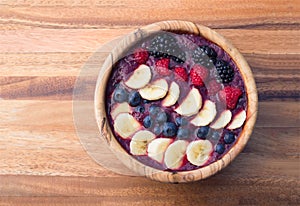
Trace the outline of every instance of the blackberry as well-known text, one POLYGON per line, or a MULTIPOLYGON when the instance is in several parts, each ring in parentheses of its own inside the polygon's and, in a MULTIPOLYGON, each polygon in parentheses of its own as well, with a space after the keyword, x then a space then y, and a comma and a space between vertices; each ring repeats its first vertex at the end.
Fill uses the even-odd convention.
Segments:
POLYGON ((184 63, 186 59, 185 52, 178 48, 176 50, 175 47, 173 51, 171 51, 171 52, 172 55, 170 55, 171 59, 174 59, 172 60, 178 63, 184 63))
POLYGON ((198 47, 194 50, 193 54, 193 58, 194 62, 203 66, 209 69, 212 69, 214 66, 215 58, 213 53, 213 52, 210 53, 210 50, 206 49, 203 48, 205 47, 198 47), (209 55, 206 53, 206 51, 210 54, 209 55), (211 55, 213 55, 214 56, 210 56, 212 57, 208 56, 211 55))
POLYGON ((208 46, 201 46, 201 48, 200 46, 201 50, 211 58, 216 58, 217 56, 217 54, 214 49, 208 46))
POLYGON ((234 76, 234 70, 229 64, 229 63, 223 60, 217 60, 215 65, 216 67, 216 78, 219 83, 229 83, 233 80, 234 76))
POLYGON ((170 58, 179 63, 183 63, 186 59, 185 52, 180 49, 175 38, 169 34, 165 33, 162 34, 158 35, 151 41, 151 42, 147 49, 151 55, 157 58, 170 58))

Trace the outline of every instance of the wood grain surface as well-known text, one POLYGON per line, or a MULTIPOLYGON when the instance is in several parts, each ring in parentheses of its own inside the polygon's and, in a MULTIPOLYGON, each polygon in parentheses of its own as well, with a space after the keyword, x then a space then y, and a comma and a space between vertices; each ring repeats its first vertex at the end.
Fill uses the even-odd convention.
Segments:
MULTIPOLYGON (((201 1, 178 0, 168 1, 116 0, 0 0, 0 174, 0 205, 182 205, 300 205, 300 103, 300 3, 296 0, 264 0, 260 1, 224 0, 201 1), (168 19, 181 19, 210 26, 234 44, 245 57, 253 71, 259 94, 259 112, 255 130, 243 152, 226 168, 216 175, 206 180, 189 184, 163 184, 140 177, 120 176, 98 165, 85 151, 81 145, 74 126, 72 110, 72 97, 75 81, 83 66, 92 54, 105 43, 128 33, 139 27, 154 22, 168 19)), ((92 101, 92 96, 86 96, 85 101, 92 101)), ((83 89, 90 90, 89 86, 83 89)))

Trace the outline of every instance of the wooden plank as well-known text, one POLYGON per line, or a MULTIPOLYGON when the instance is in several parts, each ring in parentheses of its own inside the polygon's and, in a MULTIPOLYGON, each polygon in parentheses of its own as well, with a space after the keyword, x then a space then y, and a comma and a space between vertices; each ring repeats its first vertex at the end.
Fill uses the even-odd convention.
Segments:
POLYGON ((153 204, 158 205, 165 205, 163 206, 173 205, 177 202, 183 204, 187 202, 182 198, 180 201, 170 200, 170 197, 162 197, 158 199, 151 197, 145 197, 141 198, 135 197, 107 197, 99 195, 95 197, 71 197, 73 196, 67 197, 6 197, 0 198, 2 203, 2 204, 10 206, 11 205, 30 206, 41 205, 69 206, 68 205, 76 206, 79 205, 91 205, 110 206, 117 205, 117 206, 121 205, 128 206, 126 205, 148 206, 152 206, 153 204))
POLYGON ((134 30, 134 28, 128 29, 99 29, 95 30, 93 29, 89 30, 79 29, 62 29, 58 30, 48 29, 44 29, 36 28, 38 29, 26 30, 0 30, 0 53, 12 53, 45 52, 96 52, 98 48, 104 44, 128 33, 134 30))
MULTIPOLYGON (((124 29, 75 29, 45 29, 37 28, 29 30, 0 30, 0 53, 21 53, 44 52, 94 52, 105 43, 134 31, 137 27, 132 27, 124 29)), ((299 48, 300 44, 299 40, 300 30, 260 30, 238 29, 215 29, 217 31, 235 45, 242 53, 246 54, 269 55, 273 54, 278 55, 295 55, 300 53, 299 48)))
MULTIPOLYGON (((35 52, 31 53, 4 53, 0 54, 0 76, 11 76, 15 77, 19 76, 23 76, 27 77, 32 76, 75 76, 79 75, 82 69, 89 60, 95 53, 89 52, 35 52)), ((300 59, 298 54, 288 54, 284 55, 278 54, 254 54, 242 53, 250 65, 255 76, 258 77, 266 77, 279 75, 279 77, 285 77, 298 72, 300 63, 300 59)), ((103 53, 103 59, 107 56, 108 53, 103 53)), ((100 65, 101 59, 94 63, 100 65)))
MULTIPOLYGON (((6 149, 0 149, 0 164, 1 168, 0 171, 1 175, 21 175, 64 176, 73 176, 114 177, 119 175, 95 163, 78 143, 72 143, 66 144, 60 134, 48 135, 49 138, 60 139, 60 147, 66 148, 54 148, 50 140, 44 138, 44 142, 49 141, 49 143, 39 143, 43 140, 38 141, 34 139, 38 138, 41 139, 41 136, 26 136, 27 142, 23 143, 23 147, 18 144, 20 137, 9 134, 5 136, 10 139, 12 146, 7 144, 6 149)), ((270 176, 284 176, 298 178, 300 169, 298 147, 299 149, 299 130, 292 128, 287 128, 291 130, 288 134, 293 135, 287 137, 285 133, 279 131, 285 128, 277 128, 268 133, 258 133, 255 131, 245 149, 225 170, 227 175, 233 172, 235 177, 253 177, 258 176, 262 178, 266 178, 270 176), (278 146, 278 141, 286 137, 285 146, 278 146)), ((110 158, 110 154, 106 154, 103 158, 110 158)), ((75 138, 77 137, 73 134, 67 134, 75 138)), ((122 171, 123 166, 117 168, 122 171)), ((1 143, 5 142, 2 138, 1 143)))
POLYGON ((203 181, 187 184, 171 185, 173 184, 164 184, 140 178, 128 177, 101 178, 55 177, 8 176, 1 178, 1 183, 0 188, 1 194, 0 198, 9 205, 17 203, 23 205, 27 205, 29 201, 31 205, 39 205, 42 203, 56 205, 72 204, 78 205, 90 203, 99 203, 105 205, 127 205, 144 203, 147 205, 153 205, 153 203, 160 205, 189 205, 196 204, 215 205, 222 202, 222 205, 296 205, 300 203, 299 192, 299 180, 288 178, 269 177, 265 179, 256 177, 250 178, 233 178, 220 174, 203 181), (6 187, 2 186, 4 183, 6 187))
MULTIPOLYGON (((0 100, 0 112, 1 118, 0 123, 1 129, 7 128, 12 129, 33 131, 43 131, 48 128, 51 128, 55 131, 73 131, 74 126, 72 114, 72 101, 67 101, 43 100, 39 101, 33 100, 0 100)), ((277 101, 271 102, 267 101, 259 102, 258 116, 256 126, 257 127, 298 127, 300 124, 300 118, 299 114, 300 110, 300 106, 298 101, 291 102, 287 101, 283 104, 282 101, 277 101)), ((84 113, 89 112, 93 105, 93 102, 83 102, 83 107, 78 110, 84 113)))
POLYGON ((162 2, 158 0, 147 2, 141 0, 129 1, 115 1, 111 0, 105 1, 56 1, 34 0, 23 2, 13 2, 6 0, 1 2, 0 15, 2 24, 20 25, 24 26, 54 28, 96 28, 118 26, 144 25, 150 23, 167 19, 183 19, 199 23, 201 22, 207 25, 220 28, 259 27, 263 26, 271 28, 295 28, 299 27, 299 17, 300 19, 299 5, 293 0, 282 1, 278 0, 274 1, 266 0, 251 3, 238 0, 221 1, 213 0, 209 4, 187 0, 174 0, 171 2, 162 2))
MULTIPOLYGON (((8 100, 18 99, 29 100, 71 100, 72 98, 74 86, 77 78, 76 76, 46 76, 36 77, 32 76, 26 77, 22 77, 0 76, 0 98, 8 100)), ((300 81, 300 70, 289 70, 289 74, 287 70, 280 75, 268 75, 262 74, 254 75, 260 100, 264 100, 271 101, 281 99, 299 100, 300 96, 300 89, 299 85, 300 81)), ((82 95, 82 99, 87 100, 93 100, 94 91, 96 84, 97 75, 90 77, 81 77, 82 83, 80 87, 82 95)))
MULTIPOLYGON (((75 127, 72 114, 72 101, 38 101, 31 100, 22 101, 16 100, 0 101, 0 102, 0 113, 1 117, 0 126, 0 174, 24 174, 74 176, 114 176, 117 175, 103 168, 92 161, 80 143, 79 138, 75 132, 75 127)), ((243 175, 249 176, 255 175, 259 176, 278 175, 297 176, 299 169, 299 130, 300 121, 299 114, 300 109, 298 102, 287 102, 283 105, 282 102, 260 102, 257 124, 252 136, 247 146, 242 153, 234 162, 230 167, 230 171, 243 175), (284 140, 284 144, 277 144, 284 140), (256 164, 256 168, 251 166, 256 164)), ((91 112, 91 118, 88 117, 82 120, 86 126, 86 133, 97 133, 98 129, 94 119, 92 111, 85 111, 84 106, 81 111, 88 116, 91 112)), ((101 149, 97 146, 94 146, 91 152, 101 149)), ((105 153, 103 157, 108 158, 111 154, 105 153)))

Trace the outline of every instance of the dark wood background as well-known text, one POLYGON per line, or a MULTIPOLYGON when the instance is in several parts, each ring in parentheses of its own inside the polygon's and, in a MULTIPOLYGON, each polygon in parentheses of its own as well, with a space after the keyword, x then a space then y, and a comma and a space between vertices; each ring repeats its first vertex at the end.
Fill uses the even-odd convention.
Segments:
POLYGON ((300 205, 300 199, 300 103, 300 2, 296 0, 264 0, 260 1, 226 0, 197 1, 181 0, 163 1, 123 0, 119 1, 111 0, 0 0, 0 205, 89 205, 95 203, 102 205, 263 205, 300 205), (188 20, 211 27, 227 38, 238 48, 248 61, 254 73, 259 94, 259 110, 257 124, 249 143, 236 160, 218 174, 208 179, 190 184, 164 184, 143 178, 118 175, 96 164, 83 149, 76 134, 72 117, 72 93, 76 79, 83 65, 94 52, 105 43, 152 22, 172 19, 188 20))

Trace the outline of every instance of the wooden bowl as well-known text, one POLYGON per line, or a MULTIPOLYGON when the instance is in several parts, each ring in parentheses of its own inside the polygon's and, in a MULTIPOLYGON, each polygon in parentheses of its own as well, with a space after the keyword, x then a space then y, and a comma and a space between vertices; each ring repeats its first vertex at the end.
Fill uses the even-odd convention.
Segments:
POLYGON ((190 182, 200 180, 208 177, 216 173, 228 165, 242 150, 248 141, 253 129, 256 120, 257 112, 257 93, 254 79, 250 68, 244 58, 234 46, 227 40, 219 34, 207 27, 190 22, 184 21, 163 21, 140 28, 123 38, 113 50, 110 56, 106 60, 99 74, 96 87, 95 96, 95 113, 97 122, 102 138, 105 138, 110 148, 125 165, 139 175, 145 176, 151 179, 163 182, 179 183, 184 182, 190 182), (195 170, 179 172, 162 171, 143 164, 138 161, 130 155, 123 149, 114 136, 108 122, 105 106, 106 97, 105 96, 106 86, 112 70, 112 67, 117 60, 121 58, 124 52, 132 45, 144 38, 158 31, 182 32, 191 33, 202 36, 218 45, 229 54, 238 67, 244 82, 246 94, 248 99, 247 114, 247 118, 242 131, 236 143, 221 159, 206 166, 195 170))

